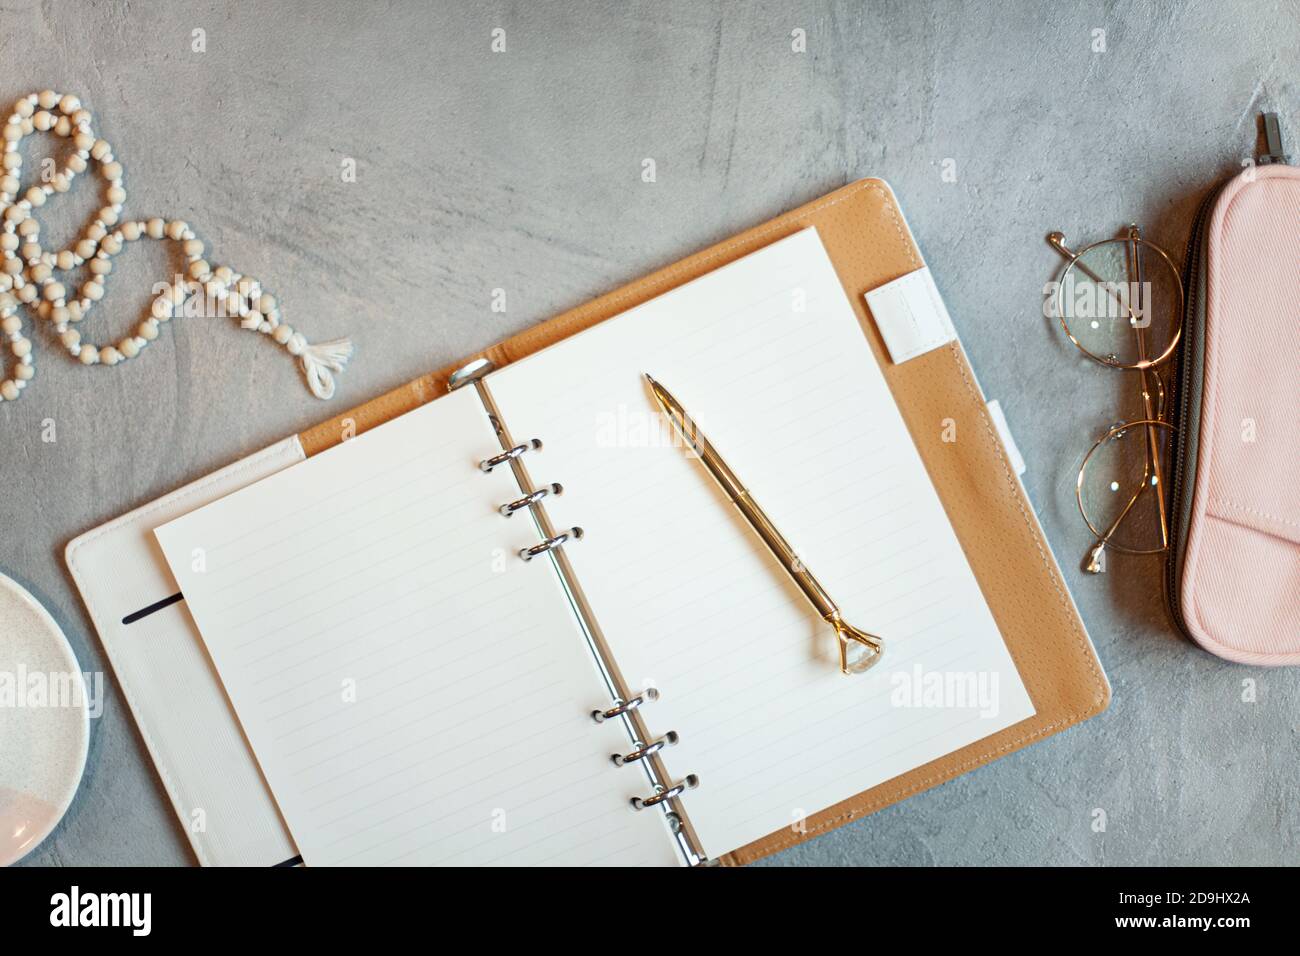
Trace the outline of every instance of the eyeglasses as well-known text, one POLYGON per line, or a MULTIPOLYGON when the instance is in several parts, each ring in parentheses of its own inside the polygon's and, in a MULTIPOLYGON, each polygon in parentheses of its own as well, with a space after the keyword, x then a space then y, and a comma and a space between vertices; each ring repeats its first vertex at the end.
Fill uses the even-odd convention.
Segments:
POLYGON ((1046 239, 1067 261, 1053 295, 1054 312, 1069 340, 1087 357, 1102 366, 1132 374, 1141 404, 1140 418, 1108 425, 1081 461, 1076 484, 1076 496, 1082 519, 1095 537, 1083 567, 1090 573, 1104 572, 1106 549, 1132 554, 1154 554, 1167 550, 1169 541, 1166 505, 1167 460, 1174 428, 1170 421, 1168 365, 1181 336, 1184 292, 1178 271, 1168 253, 1142 238, 1138 226, 1130 225, 1121 237, 1093 243, 1076 252, 1068 247, 1062 232, 1052 232, 1046 239))

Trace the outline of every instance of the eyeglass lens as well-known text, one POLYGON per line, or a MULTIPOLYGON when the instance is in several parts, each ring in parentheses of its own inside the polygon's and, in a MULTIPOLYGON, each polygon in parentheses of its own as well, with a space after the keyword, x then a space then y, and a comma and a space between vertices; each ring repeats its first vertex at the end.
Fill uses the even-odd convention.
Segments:
POLYGON ((1058 300, 1063 324, 1078 344, 1096 358, 1119 366, 1135 366, 1163 355, 1179 327, 1182 300, 1178 274, 1172 264, 1156 248, 1141 240, 1116 239, 1098 243, 1081 251, 1064 273, 1058 300))
POLYGON ((1134 424, 1111 430, 1088 456, 1079 478, 1079 503, 1086 519, 1099 538, 1105 537, 1110 546, 1128 552, 1153 552, 1163 549, 1166 537, 1163 510, 1167 489, 1161 485, 1162 476, 1169 476, 1167 450, 1170 446, 1170 428, 1162 423, 1134 424))

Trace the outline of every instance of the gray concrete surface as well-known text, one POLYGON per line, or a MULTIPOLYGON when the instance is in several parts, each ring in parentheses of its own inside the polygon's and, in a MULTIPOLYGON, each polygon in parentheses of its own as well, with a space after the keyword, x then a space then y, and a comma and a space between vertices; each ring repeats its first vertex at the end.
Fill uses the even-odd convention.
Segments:
MULTIPOLYGON (((1295 864, 1300 833, 1300 673, 1230 666, 1184 643, 1165 622, 1156 561, 1128 560, 1099 580, 1077 571, 1087 541, 1070 498, 1076 461, 1097 427, 1125 411, 1121 383, 1079 360, 1042 316, 1042 287, 1059 266, 1044 234, 1099 239, 1132 219, 1179 254, 1201 192, 1255 151, 1255 113, 1276 108, 1300 154, 1300 18, 1292 2, 732 4, 685 2, 537 3, 85 3, 8 0, 0 6, 0 101, 47 86, 80 95, 127 169, 128 213, 186 217, 208 241, 215 259, 260 277, 281 297, 287 318, 318 340, 349 333, 359 349, 331 405, 311 399, 285 355, 254 336, 210 322, 174 322, 145 357, 113 370, 79 368, 38 333, 39 375, 20 403, 0 405, 0 569, 29 586, 67 630, 86 669, 105 668, 103 653, 61 559, 72 536, 304 426, 855 178, 875 174, 891 181, 940 284, 985 391, 1001 400, 1030 468, 1025 482, 1114 685, 1114 705, 1100 718, 771 860, 770 864, 1295 864), (492 289, 508 290, 506 314, 490 311, 492 289), (641 182, 642 159, 656 159, 657 183, 641 182), (506 30, 506 52, 489 51, 494 27, 506 30), (791 52, 793 29, 806 30, 807 52, 791 52), (57 443, 39 440, 47 418, 57 420, 57 443), (1257 702, 1241 702, 1245 678, 1258 682, 1257 702), (355 184, 339 176, 346 158, 357 160, 355 184), (206 30, 206 53, 192 51, 193 30, 206 30), (1094 810, 1105 810, 1106 831, 1093 831, 1094 810)), ((71 812, 31 864, 185 864, 194 861, 112 678, 106 713, 95 724, 88 770, 71 812)), ((168 261, 140 250, 123 261, 90 325, 116 331, 135 325, 168 261)), ((48 234, 66 239, 93 207, 86 182, 44 214, 48 234)))

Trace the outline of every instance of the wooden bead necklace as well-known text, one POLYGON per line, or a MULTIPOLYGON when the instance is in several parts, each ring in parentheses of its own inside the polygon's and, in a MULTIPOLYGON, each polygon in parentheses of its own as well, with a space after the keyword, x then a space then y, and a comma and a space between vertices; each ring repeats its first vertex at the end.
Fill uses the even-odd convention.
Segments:
POLYGON ((161 325, 176 316, 225 315, 237 320, 241 328, 267 335, 300 360, 310 389, 318 398, 329 399, 336 389, 332 372, 341 372, 353 350, 347 338, 314 345, 282 320, 279 304, 255 279, 224 266, 212 266, 204 257, 204 245, 185 221, 157 218, 121 221, 126 196, 122 167, 108 143, 93 134, 90 114, 75 97, 48 90, 18 99, 3 129, 3 167, 0 171, 0 328, 16 361, 11 375, 0 382, 0 402, 16 400, 35 375, 32 343, 23 333, 20 306, 29 305, 39 318, 51 321, 62 345, 84 365, 112 366, 137 355, 159 335, 161 325), (158 295, 134 334, 100 347, 83 341, 76 326, 103 296, 113 257, 128 244, 143 238, 178 242, 186 260, 186 276, 179 276, 158 295), (55 193, 67 193, 76 175, 85 171, 93 160, 106 183, 105 204, 79 238, 58 253, 40 247, 40 224, 33 214, 55 193), (75 150, 62 169, 42 184, 31 186, 19 200, 22 138, 36 130, 71 139, 75 150), (85 264, 90 275, 73 295, 58 276, 85 264))

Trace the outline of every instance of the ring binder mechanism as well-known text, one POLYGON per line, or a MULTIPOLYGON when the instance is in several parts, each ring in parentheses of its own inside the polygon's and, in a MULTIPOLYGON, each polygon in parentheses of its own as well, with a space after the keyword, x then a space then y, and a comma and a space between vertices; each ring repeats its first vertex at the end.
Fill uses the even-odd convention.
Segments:
POLYGON ((612 660, 596 618, 587 602, 563 546, 584 536, 579 526, 557 531, 546 512, 544 498, 562 493, 562 485, 555 483, 539 487, 530 478, 522 459, 526 453, 543 449, 539 438, 517 445, 510 436, 483 378, 495 368, 490 359, 477 359, 449 376, 449 392, 471 384, 477 392, 500 443, 502 451, 478 462, 484 473, 508 463, 523 496, 497 509, 507 518, 518 512, 528 513, 542 538, 539 543, 518 553, 524 561, 544 555, 549 558, 558 575, 612 702, 610 708, 593 710, 591 716, 598 724, 612 719, 621 721, 632 748, 628 753, 611 755, 611 763, 620 768, 633 763, 642 769, 652 792, 647 796, 630 798, 633 810, 659 808, 681 854, 689 866, 710 864, 689 821, 681 798, 685 791, 697 787, 700 779, 693 773, 673 783, 658 754, 679 739, 676 730, 655 738, 641 719, 640 708, 658 698, 659 692, 653 686, 631 695, 612 660))
POLYGON ((647 702, 652 702, 658 698, 659 694, 656 688, 648 688, 640 694, 626 700, 618 700, 613 707, 604 711, 597 710, 592 712, 592 719, 598 723, 632 712, 647 702))
POLYGON ((563 489, 559 483, 552 483, 551 485, 538 489, 519 499, 500 506, 499 510, 502 515, 508 517, 515 512, 540 501, 547 496, 552 494, 557 495, 562 493, 563 489))
POLYGON ((542 446, 542 441, 533 438, 530 442, 512 447, 492 457, 480 461, 480 469, 486 473, 490 473, 496 466, 516 460, 529 450, 540 450, 542 446))
POLYGON ((693 775, 689 775, 680 782, 669 787, 658 791, 653 795, 645 798, 637 797, 632 798, 631 803, 634 809, 639 810, 645 809, 662 804, 678 797, 688 789, 694 789, 698 784, 698 778, 693 775))
POLYGON ((666 746, 674 744, 678 741, 678 734, 673 730, 664 736, 627 754, 611 754, 611 760, 615 765, 620 767, 652 755, 660 751, 666 746))
POLYGON ((526 562, 537 556, 554 550, 560 547, 570 540, 580 540, 585 532, 579 527, 574 527, 568 530, 547 538, 538 544, 528 548, 520 549, 519 554, 526 562))

